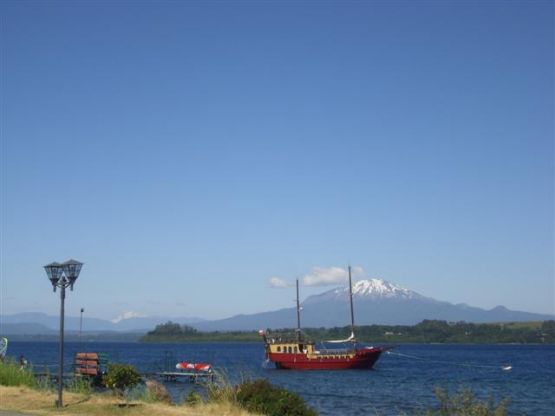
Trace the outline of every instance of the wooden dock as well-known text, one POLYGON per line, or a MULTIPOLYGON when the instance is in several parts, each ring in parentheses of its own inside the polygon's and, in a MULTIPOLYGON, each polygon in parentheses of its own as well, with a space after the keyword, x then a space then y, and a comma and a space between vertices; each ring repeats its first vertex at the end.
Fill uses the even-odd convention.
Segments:
MULTIPOLYGON (((166 351, 162 365, 156 366, 158 369, 140 373, 142 380, 155 378, 159 378, 167 382, 172 382, 181 381, 193 383, 208 383, 214 381, 214 374, 209 364, 195 364, 185 363, 193 366, 189 368, 176 369, 174 363, 177 361, 173 352, 166 351), (198 368, 194 368, 198 365, 202 366, 198 368)), ((73 365, 74 371, 71 373, 64 373, 63 378, 64 384, 75 378, 98 376, 105 374, 108 362, 107 355, 100 353, 76 353, 73 365)), ((40 364, 34 368, 44 368, 44 371, 35 371, 34 376, 38 378, 49 379, 53 382, 58 382, 57 368, 57 364, 40 364), (53 367, 53 371, 48 370, 53 367)))
POLYGON ((165 371, 156 373, 157 376, 161 378, 165 381, 176 381, 181 380, 188 381, 192 383, 209 382, 213 381, 215 375, 211 372, 197 372, 175 371, 165 371))

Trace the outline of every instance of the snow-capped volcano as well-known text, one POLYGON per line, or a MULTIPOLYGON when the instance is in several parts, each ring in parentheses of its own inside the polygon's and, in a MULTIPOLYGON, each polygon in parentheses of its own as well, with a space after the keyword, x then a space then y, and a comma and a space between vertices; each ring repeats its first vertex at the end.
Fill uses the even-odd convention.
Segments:
POLYGON ((130 311, 128 311, 121 314, 117 317, 111 320, 110 321, 115 324, 117 324, 122 321, 131 319, 136 318, 144 318, 147 316, 146 315, 136 312, 130 311))
MULTIPOLYGON (((425 297, 415 292, 385 280, 377 278, 361 280, 353 284, 353 296, 354 300, 374 299, 384 298, 389 299, 425 299, 425 297)), ((307 298, 302 304, 318 303, 324 301, 348 301, 349 291, 348 285, 327 291, 318 295, 314 295, 307 298)))
MULTIPOLYGON (((421 295, 393 283, 380 279, 375 278, 356 282, 353 286, 353 296, 369 296, 392 297, 413 298, 421 295)), ((348 286, 342 290, 348 293, 348 286)))
MULTIPOLYGON (((552 316, 510 310, 500 307, 487 310, 467 305, 457 305, 425 296, 398 285, 379 278, 360 280, 353 284, 353 304, 356 325, 384 324, 389 325, 413 325, 426 319, 451 321, 482 322, 527 321, 553 319, 552 316)), ((308 297, 302 302, 301 325, 306 328, 333 327, 343 327, 350 323, 349 291, 348 284, 308 297)), ((239 315, 222 320, 200 323, 194 326, 203 330, 250 330, 258 328, 290 328, 295 326, 297 315, 296 308, 286 308, 278 310, 248 315, 239 315)))

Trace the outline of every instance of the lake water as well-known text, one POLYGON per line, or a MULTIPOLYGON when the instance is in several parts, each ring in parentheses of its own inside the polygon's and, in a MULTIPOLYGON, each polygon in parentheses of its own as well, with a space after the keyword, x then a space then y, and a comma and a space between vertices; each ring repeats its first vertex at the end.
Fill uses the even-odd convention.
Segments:
MULTIPOLYGON (((165 355, 173 355, 175 361, 208 362, 227 375, 232 381, 244 377, 262 377, 299 394, 322 415, 396 415, 404 412, 409 414, 437 405, 433 391, 438 386, 454 391, 467 386, 483 399, 491 393, 496 400, 510 397, 510 414, 553 415, 555 411, 555 346, 533 345, 402 345, 395 348, 394 352, 408 356, 384 354, 372 370, 326 371, 297 371, 272 369, 264 366, 264 349, 262 343, 188 344, 96 343, 66 343, 65 360, 67 366, 71 365, 73 355, 78 351, 103 352, 109 355, 110 361, 133 364, 143 372, 163 370, 165 355), (513 365, 512 371, 502 371, 500 367, 505 364, 513 365)), ((7 354, 17 358, 22 353, 36 368, 57 362, 58 343, 11 342, 7 354)), ((165 383, 175 398, 185 396, 190 390, 202 388, 185 382, 165 383)))

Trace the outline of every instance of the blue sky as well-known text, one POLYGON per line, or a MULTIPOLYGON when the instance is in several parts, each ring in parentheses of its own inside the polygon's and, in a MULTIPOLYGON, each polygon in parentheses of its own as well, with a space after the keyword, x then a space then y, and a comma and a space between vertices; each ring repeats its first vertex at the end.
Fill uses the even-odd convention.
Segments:
MULTIPOLYGON (((368 277, 380 277, 437 299, 489 308, 502 304, 513 309, 554 313, 554 7, 552 1, 216 2, 1 2, 2 26, 1 313, 29 311, 57 313, 59 305, 41 266, 72 257, 86 263, 73 293, 68 295, 67 314, 76 315, 83 306, 89 316, 113 318, 123 313, 214 318, 292 306, 293 290, 270 288, 270 277, 292 280, 319 268, 359 266, 368 277)), ((302 288, 305 296, 325 288, 302 288)))

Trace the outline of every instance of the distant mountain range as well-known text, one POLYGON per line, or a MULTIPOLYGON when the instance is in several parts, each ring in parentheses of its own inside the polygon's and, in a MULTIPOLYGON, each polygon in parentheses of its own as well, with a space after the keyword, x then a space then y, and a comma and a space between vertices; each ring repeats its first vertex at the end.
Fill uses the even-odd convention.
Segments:
MULTIPOLYGON (((370 279, 356 282, 353 286, 353 295, 356 325, 382 324, 389 325, 413 325, 427 319, 481 323, 494 322, 536 321, 555 319, 554 315, 541 314, 510 310, 502 306, 487 310, 463 304, 455 304, 430 298, 381 279, 370 279)), ((136 317, 120 318, 112 321, 93 318, 83 318, 83 332, 147 332, 159 324, 169 321, 192 326, 200 330, 209 331, 253 330, 265 328, 290 328, 296 326, 296 308, 287 308, 274 311, 245 315, 237 315, 226 319, 206 321, 199 318, 183 317, 179 318, 163 317, 136 317)), ((301 321, 302 327, 326 327, 345 326, 350 323, 350 315, 348 287, 340 287, 309 297, 302 303, 301 321)), ((22 313, 0 317, 0 335, 20 335, 51 334, 58 330, 59 318, 40 313, 22 313)), ((65 322, 65 326, 68 332, 79 330, 79 317, 67 316, 65 322)))
MULTIPOLYGON (((117 319, 112 321, 95 318, 90 318, 84 317, 82 327, 84 332, 138 332, 143 333, 152 329, 158 324, 166 322, 170 320, 177 323, 190 325, 202 321, 202 318, 188 317, 172 317, 153 316, 149 317, 132 317, 125 319, 117 319)), ((0 317, 0 334, 16 335, 23 335, 46 334, 58 331, 59 325, 59 317, 36 312, 22 313, 10 315, 5 315, 0 317)), ((80 325, 80 317, 70 316, 66 316, 64 325, 67 332, 79 331, 80 325)))
MULTIPOLYGON (((454 304, 433 299, 381 279, 370 279, 356 282, 353 286, 353 300, 355 312, 355 323, 361 325, 381 324, 394 325, 412 325, 427 319, 451 321, 464 321, 477 323, 544 320, 555 319, 553 315, 540 314, 510 310, 502 306, 487 310, 462 304, 454 304)), ((350 314, 348 286, 330 290, 320 294, 308 297, 301 305, 301 326, 306 327, 326 327, 345 326, 350 324, 350 314)), ((248 315, 238 315, 230 318, 214 321, 196 322, 195 327, 202 330, 249 330, 265 328, 288 328, 296 326, 296 308, 288 308, 280 310, 248 315)))

